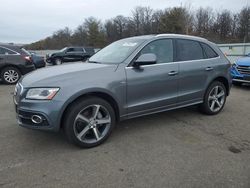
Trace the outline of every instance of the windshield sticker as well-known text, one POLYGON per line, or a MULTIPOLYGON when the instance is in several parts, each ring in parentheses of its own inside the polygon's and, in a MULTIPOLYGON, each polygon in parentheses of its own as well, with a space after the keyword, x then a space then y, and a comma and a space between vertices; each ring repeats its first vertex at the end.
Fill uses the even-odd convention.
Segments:
POLYGON ((133 42, 135 43, 130 42, 126 42, 121 46, 133 47, 137 45, 137 43, 133 42))

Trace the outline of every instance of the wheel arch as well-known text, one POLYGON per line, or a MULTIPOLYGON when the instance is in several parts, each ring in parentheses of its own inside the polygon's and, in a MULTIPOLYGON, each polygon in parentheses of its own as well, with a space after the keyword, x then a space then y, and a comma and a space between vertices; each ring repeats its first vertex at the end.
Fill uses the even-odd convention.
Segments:
POLYGON ((1 69, 0 73, 2 73, 2 70, 8 67, 13 67, 17 69, 21 74, 22 76, 23 73, 20 68, 16 65, 10 64, 6 64, 2 66, 1 65, 0 71, 1 69))
POLYGON ((227 97, 229 95, 230 91, 230 86, 229 82, 227 78, 223 76, 219 76, 215 78, 208 84, 207 89, 213 82, 218 81, 222 83, 223 83, 224 87, 225 85, 227 97))
POLYGON ((60 118, 60 128, 62 128, 63 122, 62 124, 64 117, 65 119, 65 113, 66 115, 67 111, 71 105, 79 100, 83 100, 84 98, 91 97, 98 97, 102 99, 107 101, 113 108, 115 113, 116 121, 119 121, 120 119, 120 112, 118 104, 114 97, 107 93, 102 91, 89 91, 91 92, 87 92, 74 97, 75 98, 71 98, 70 100, 65 106, 62 111, 60 118))

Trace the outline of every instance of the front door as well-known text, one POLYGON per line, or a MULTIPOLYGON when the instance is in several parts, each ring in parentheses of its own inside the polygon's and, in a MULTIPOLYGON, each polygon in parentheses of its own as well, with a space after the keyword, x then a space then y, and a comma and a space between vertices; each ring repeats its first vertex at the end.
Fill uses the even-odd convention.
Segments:
POLYGON ((127 81, 127 107, 129 116, 136 116, 142 114, 149 113, 153 111, 159 111, 166 108, 174 106, 176 104, 178 96, 178 70, 179 72, 178 64, 173 62, 173 43, 172 39, 160 39, 147 44, 141 51, 137 57, 142 54, 149 53, 154 53, 157 58, 157 63, 152 65, 145 65, 138 68, 130 67, 126 67, 127 81))

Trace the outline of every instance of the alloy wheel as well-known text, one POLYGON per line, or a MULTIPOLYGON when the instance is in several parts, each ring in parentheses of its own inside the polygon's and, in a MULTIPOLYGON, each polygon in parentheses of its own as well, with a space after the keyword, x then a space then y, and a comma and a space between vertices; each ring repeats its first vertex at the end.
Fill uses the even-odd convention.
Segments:
POLYGON ((215 86, 215 87, 211 89, 210 94, 209 92, 208 103, 209 107, 212 112, 218 112, 223 107, 225 100, 225 92, 223 88, 224 87, 219 86, 215 86))
POLYGON ((79 112, 75 119, 73 129, 74 127, 74 131, 75 135, 78 139, 80 141, 84 143, 92 144, 97 142, 104 138, 107 134, 111 126, 111 119, 110 115, 108 111, 104 106, 94 104, 96 105, 92 105, 88 106, 79 112))
POLYGON ((4 72, 3 76, 6 81, 6 82, 10 83, 14 83, 18 81, 19 77, 18 71, 17 73, 15 70, 9 69, 11 70, 6 70, 8 71, 4 72))

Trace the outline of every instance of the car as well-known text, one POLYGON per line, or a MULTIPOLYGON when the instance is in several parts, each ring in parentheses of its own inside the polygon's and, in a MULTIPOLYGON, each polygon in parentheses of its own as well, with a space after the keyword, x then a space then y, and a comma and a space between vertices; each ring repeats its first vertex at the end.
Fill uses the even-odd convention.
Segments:
POLYGON ((211 115, 218 114, 223 108, 231 87, 230 63, 216 45, 203 38, 183 35, 165 34, 132 37, 120 40, 113 43, 104 48, 91 57, 86 63, 69 64, 38 70, 34 73, 28 74, 19 81, 15 88, 14 99, 18 120, 20 126, 32 129, 56 131, 63 129, 69 141, 81 147, 93 147, 102 143, 108 138, 117 122, 137 117, 198 104, 202 112, 211 115))
POLYGON ((36 69, 38 68, 42 68, 46 66, 46 64, 44 56, 36 54, 36 52, 30 51, 31 57, 32 60, 34 64, 36 69))
POLYGON ((46 62, 55 65, 59 65, 66 62, 87 61, 86 60, 92 56, 95 52, 94 48, 90 47, 65 47, 59 51, 51 54, 47 54, 46 57, 46 62))
POLYGON ((250 56, 246 56, 248 57, 241 58, 239 59, 232 65, 231 72, 233 84, 237 86, 241 86, 244 83, 250 83, 250 56))
POLYGON ((34 70, 36 68, 35 67, 32 61, 31 56, 28 51, 27 51, 23 48, 19 46, 3 44, 0 44, 0 77, 3 83, 8 84, 15 84, 21 77, 21 76, 34 70))

